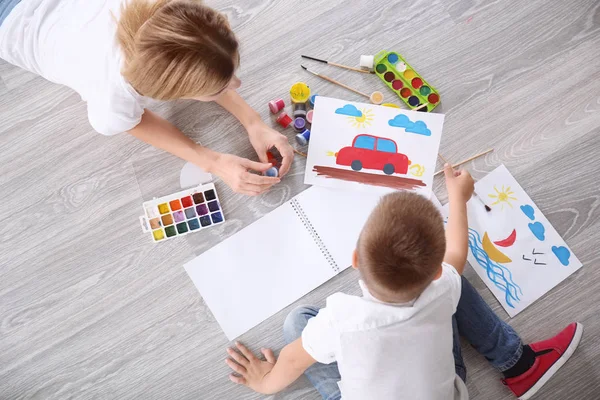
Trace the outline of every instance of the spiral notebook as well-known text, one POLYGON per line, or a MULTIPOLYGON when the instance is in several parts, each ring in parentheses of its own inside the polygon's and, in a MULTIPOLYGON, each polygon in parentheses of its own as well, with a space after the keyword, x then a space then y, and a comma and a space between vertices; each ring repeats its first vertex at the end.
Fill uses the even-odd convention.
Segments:
POLYGON ((379 195, 317 187, 311 187, 252 224, 225 240, 188 263, 184 267, 226 335, 231 340, 239 336, 324 283, 351 265, 351 257, 361 230, 370 213, 380 199, 379 195))

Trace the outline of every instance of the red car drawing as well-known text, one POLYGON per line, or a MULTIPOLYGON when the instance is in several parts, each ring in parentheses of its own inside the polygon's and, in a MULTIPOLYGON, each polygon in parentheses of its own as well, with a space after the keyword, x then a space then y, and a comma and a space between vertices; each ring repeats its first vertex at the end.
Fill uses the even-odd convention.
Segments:
POLYGON ((352 147, 343 147, 336 155, 336 164, 341 165, 350 166, 355 172, 364 169, 382 170, 385 174, 390 175, 396 173, 405 175, 411 162, 405 154, 397 153, 397 146, 396 142, 390 139, 362 134, 356 136, 353 141, 352 147))

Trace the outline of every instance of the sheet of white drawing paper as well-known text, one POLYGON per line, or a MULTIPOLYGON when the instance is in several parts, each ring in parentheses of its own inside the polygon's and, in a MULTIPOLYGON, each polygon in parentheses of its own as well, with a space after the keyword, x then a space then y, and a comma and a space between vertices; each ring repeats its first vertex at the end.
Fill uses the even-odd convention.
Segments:
POLYGON ((383 194, 395 190, 412 190, 430 196, 444 120, 444 114, 418 112, 370 104, 360 103, 318 96, 316 99, 304 183, 309 184, 383 194))
MULTIPOLYGON (((513 317, 549 291, 581 267, 581 263, 553 227, 506 168, 503 164, 475 184, 476 193, 492 208, 492 212, 486 212, 483 205, 473 197, 468 204, 469 234, 469 246, 468 261, 495 296, 509 315, 513 317)), ((447 212, 448 204, 443 207, 447 212)))
MULTIPOLYGON (((322 284, 337 274, 330 266, 309 232, 288 201, 287 202, 268 214, 189 262, 184 267, 226 335, 231 341, 322 284)), ((317 190, 322 188, 309 188, 305 192, 317 190)))
POLYGON ((228 338, 234 339, 322 284, 351 265, 351 257, 361 230, 372 209, 377 205, 380 196, 326 188, 312 187, 294 197, 311 224, 310 228, 306 226, 288 201, 262 218, 191 261, 184 266, 190 277, 228 338), (313 228, 325 247, 321 249, 309 232, 313 228), (338 268, 333 268, 326 252, 330 254, 338 268))
POLYGON ((352 252, 355 248, 360 233, 368 217, 379 201, 381 196, 376 194, 362 193, 354 191, 325 188, 319 188, 314 191, 305 191, 296 197, 322 241, 340 269, 344 269, 351 265, 352 252))

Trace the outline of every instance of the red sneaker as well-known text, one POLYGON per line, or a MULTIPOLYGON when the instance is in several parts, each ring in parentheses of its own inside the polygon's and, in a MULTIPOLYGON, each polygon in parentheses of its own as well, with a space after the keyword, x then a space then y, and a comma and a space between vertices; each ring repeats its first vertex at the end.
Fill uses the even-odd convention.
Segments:
POLYGON ((583 331, 583 325, 579 323, 572 323, 554 337, 537 343, 530 344, 530 346, 536 354, 536 358, 532 367, 524 373, 518 376, 501 381, 521 400, 530 399, 565 363, 571 356, 579 344, 583 331))

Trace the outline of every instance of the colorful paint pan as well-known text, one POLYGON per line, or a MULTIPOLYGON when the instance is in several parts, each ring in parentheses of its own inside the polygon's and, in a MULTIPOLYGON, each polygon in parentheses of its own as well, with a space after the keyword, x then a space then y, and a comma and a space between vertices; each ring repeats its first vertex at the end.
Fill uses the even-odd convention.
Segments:
POLYGON ((165 231, 167 238, 173 237, 177 235, 177 234, 175 226, 171 225, 171 226, 165 228, 165 231))
POLYGON ((190 219, 192 220, 188 220, 187 222, 190 230, 196 230, 200 228, 200 224, 198 220, 199 219, 190 219))
POLYGON ((412 66, 397 52, 382 51, 375 55, 374 62, 376 75, 412 109, 416 108, 421 104, 429 103, 429 105, 420 111, 431 111, 440 103, 440 96, 436 89, 420 76, 412 66))
POLYGON ((268 105, 271 112, 271 113, 275 114, 282 110, 285 106, 285 103, 283 99, 274 99, 269 102, 268 105))
POLYGON ((209 210, 212 212, 218 211, 220 208, 218 203, 215 199, 215 201, 209 202, 208 205, 209 210))
POLYGON ((278 177, 279 172, 277 168, 273 166, 272 166, 263 173, 265 176, 270 177, 278 177))
POLYGON ((293 103, 306 103, 310 96, 310 90, 307 84, 303 82, 296 82, 291 86, 290 91, 290 96, 293 103))
POLYGON ((165 238, 165 235, 163 230, 162 229, 158 229, 153 231, 153 237, 155 241, 159 241, 165 238))
POLYGON ((214 224, 222 222, 223 218, 221 213, 220 212, 216 212, 212 214, 211 213, 211 218, 214 224))
POLYGON ((202 227, 206 227, 210 225, 211 225, 211 220, 209 216, 207 215, 205 216, 200 217, 200 223, 202 227))
POLYGON ((296 135, 296 140, 298 144, 302 146, 306 146, 308 143, 310 139, 310 130, 305 128, 303 132, 296 135))
POLYGON ((194 204, 201 204, 205 202, 205 200, 203 194, 203 193, 199 192, 201 193, 195 193, 192 197, 194 201, 194 204))
POLYGON ((194 218, 196 215, 196 213, 193 207, 192 207, 184 210, 186 218, 189 219, 194 218))
POLYGON ((294 118, 301 117, 305 118, 306 116, 307 111, 307 107, 306 103, 293 103, 292 106, 293 116, 294 118))
POLYGON ((303 132, 306 126, 306 120, 302 117, 296 117, 294 121, 294 128, 296 132, 303 132))
POLYGON ((205 197, 206 201, 209 201, 217 199, 216 192, 213 188, 212 190, 208 190, 204 192, 205 197))
POLYGON ((172 225, 174 220, 173 219, 172 214, 167 214, 163 216, 162 217, 162 224, 165 226, 172 225))
POLYGON ((191 196, 188 196, 181 199, 181 200, 183 207, 188 208, 186 207, 191 207, 194 203, 193 204, 193 200, 191 196))
POLYGON ((182 222, 182 223, 177 224, 176 229, 177 227, 177 231, 179 234, 183 234, 187 232, 188 232, 188 226, 186 222, 182 222))
POLYGON ((176 223, 178 223, 186 220, 184 213, 181 211, 177 211, 173 213, 173 218, 176 223))
POLYGON ((150 233, 154 242, 164 241, 176 237, 185 235, 224 222, 224 217, 214 184, 210 183, 175 193, 171 195, 145 202, 143 206, 145 213, 140 219, 143 231, 150 233))
POLYGON ((180 199, 177 199, 169 202, 170 208, 173 211, 181 210, 182 206, 180 199))
POLYGON ((370 96, 370 101, 374 104, 379 105, 383 102, 384 98, 383 93, 382 93, 379 91, 374 91, 370 96))
POLYGON ((208 208, 206 204, 201 204, 196 207, 197 214, 201 216, 207 214, 208 212, 208 208))
POLYGON ((284 111, 277 117, 277 119, 276 120, 278 124, 284 128, 287 128, 292 122, 293 121, 291 117, 284 111))

